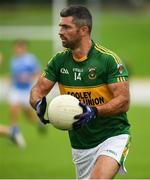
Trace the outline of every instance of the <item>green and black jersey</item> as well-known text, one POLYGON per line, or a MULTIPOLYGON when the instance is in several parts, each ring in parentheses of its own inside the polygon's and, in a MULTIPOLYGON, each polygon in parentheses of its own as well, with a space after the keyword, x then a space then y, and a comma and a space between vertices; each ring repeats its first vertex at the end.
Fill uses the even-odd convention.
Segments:
MULTIPOLYGON (((72 95, 76 97, 81 101, 85 103, 90 106, 100 106, 108 102, 112 99, 112 94, 108 88, 108 84, 126 81, 128 80, 128 73, 126 67, 116 54, 112 52, 101 46, 97 45, 93 42, 92 46, 90 50, 86 59, 75 60, 72 55, 72 51, 68 49, 56 54, 49 62, 47 67, 45 70, 43 75, 48 79, 55 82, 58 82, 61 94, 68 94, 72 95)), ((94 147, 108 138, 116 135, 123 134, 129 134, 129 128, 130 126, 128 122, 126 113, 121 114, 109 117, 97 117, 97 119, 91 121, 84 126, 78 130, 74 131, 74 130, 69 131, 69 135, 72 147, 78 149, 86 149, 94 147)))

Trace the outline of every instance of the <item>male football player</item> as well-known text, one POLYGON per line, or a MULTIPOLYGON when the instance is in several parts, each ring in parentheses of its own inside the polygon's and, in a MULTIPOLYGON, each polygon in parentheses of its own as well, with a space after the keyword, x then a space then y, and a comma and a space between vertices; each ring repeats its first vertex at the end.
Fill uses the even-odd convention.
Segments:
POLYGON ((127 155, 129 147, 130 134, 129 130, 130 126, 128 120, 126 112, 128 111, 130 99, 129 90, 128 73, 124 64, 116 54, 109 50, 95 43, 91 38, 92 22, 92 15, 86 7, 80 6, 71 6, 63 9, 60 13, 60 21, 59 25, 60 29, 59 34, 62 42, 62 46, 66 48, 64 51, 58 53, 52 57, 42 75, 31 91, 30 98, 30 102, 32 106, 36 111, 39 118, 45 124, 50 122, 44 118, 44 116, 46 105, 46 99, 45 97, 52 88, 56 82, 58 82, 61 94, 69 94, 77 97, 80 101, 80 105, 83 109, 83 113, 74 117, 79 120, 73 124, 73 130, 69 130, 69 136, 72 148, 73 160, 75 164, 77 177, 79 179, 111 179, 119 172, 125 172, 124 161, 127 155))

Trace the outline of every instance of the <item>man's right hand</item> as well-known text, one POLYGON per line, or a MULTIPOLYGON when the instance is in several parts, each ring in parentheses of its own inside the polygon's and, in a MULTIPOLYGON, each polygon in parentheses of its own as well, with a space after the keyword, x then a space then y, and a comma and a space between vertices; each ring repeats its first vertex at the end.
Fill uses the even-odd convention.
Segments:
POLYGON ((43 97, 42 100, 37 101, 36 106, 35 104, 35 108, 37 115, 42 123, 45 124, 50 123, 50 121, 45 119, 44 116, 46 109, 47 104, 46 101, 46 97, 43 97))

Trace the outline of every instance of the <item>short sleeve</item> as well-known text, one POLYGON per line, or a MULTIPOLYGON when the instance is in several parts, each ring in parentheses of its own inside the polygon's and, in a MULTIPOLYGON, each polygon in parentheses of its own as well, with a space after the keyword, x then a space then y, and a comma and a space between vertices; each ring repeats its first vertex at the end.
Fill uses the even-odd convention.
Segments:
POLYGON ((50 80, 55 82, 59 80, 58 79, 59 74, 58 76, 59 70, 59 68, 56 62, 57 57, 55 56, 51 58, 48 63, 46 68, 44 69, 43 76, 50 80))
POLYGON ((127 81, 128 79, 128 73, 127 68, 126 68, 124 63, 121 61, 119 57, 114 57, 110 55, 107 58, 106 72, 107 76, 107 83, 113 83, 127 81))

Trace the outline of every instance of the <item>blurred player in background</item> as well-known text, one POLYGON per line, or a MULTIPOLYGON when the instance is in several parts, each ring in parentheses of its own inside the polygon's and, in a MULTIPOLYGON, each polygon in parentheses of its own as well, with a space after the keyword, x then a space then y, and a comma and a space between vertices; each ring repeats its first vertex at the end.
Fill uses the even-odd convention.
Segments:
POLYGON ((0 136, 6 136, 10 137, 10 128, 7 126, 0 124, 0 136))
POLYGON ((130 99, 129 93, 128 74, 126 67, 119 57, 111 51, 97 44, 91 39, 92 17, 88 9, 81 6, 70 6, 72 7, 64 8, 60 13, 60 29, 59 33, 63 47, 68 48, 61 52, 57 53, 49 62, 48 65, 43 74, 32 89, 30 98, 30 102, 32 106, 36 111, 39 118, 45 124, 50 122, 44 118, 46 106, 46 99, 45 97, 52 88, 56 82, 58 82, 61 94, 69 94, 77 97, 80 101, 79 105, 83 108, 83 114, 74 117, 79 120, 73 124, 73 130, 68 131, 72 147, 73 159, 76 167, 77 179, 112 179, 119 171, 125 173, 124 163, 129 149, 130 135, 130 125, 127 118, 126 112, 128 111, 130 99))
POLYGON ((10 106, 10 108, 11 128, 16 139, 18 144, 23 147, 25 147, 25 141, 23 135, 22 135, 18 126, 19 114, 23 111, 27 117, 27 119, 33 122, 37 123, 37 119, 34 115, 29 105, 29 94, 32 86, 35 81, 40 74, 40 66, 36 56, 35 55, 28 52, 28 46, 26 41, 22 40, 17 40, 14 45, 14 56, 11 60, 10 62, 11 82, 11 88, 9 100, 10 106))
MULTIPOLYGON (((0 136, 6 136, 10 137, 10 128, 8 126, 2 125, 0 123, 0 136)), ((1 69, 1 65, 3 61, 3 55, 1 51, 0 54, 0 67, 1 69)))
MULTIPOLYGON (((9 127, 10 126, 0 124, 0 136, 2 137, 6 137, 10 138, 13 142, 17 143, 16 137, 14 133, 14 129, 9 127)), ((4 53, 0 52, 0 68, 2 68, 2 66, 1 66, 3 62, 3 54, 4 53)))
POLYGON ((19 132, 18 134, 15 128, 11 128, 8 126, 0 124, 0 136, 2 137, 6 137, 10 139, 11 140, 20 147, 22 148, 26 145, 22 143, 22 136, 21 138, 19 132))

